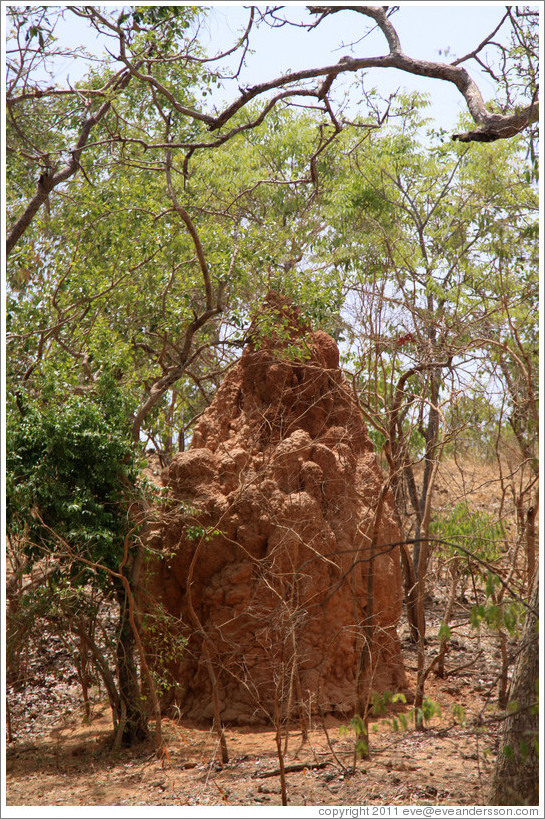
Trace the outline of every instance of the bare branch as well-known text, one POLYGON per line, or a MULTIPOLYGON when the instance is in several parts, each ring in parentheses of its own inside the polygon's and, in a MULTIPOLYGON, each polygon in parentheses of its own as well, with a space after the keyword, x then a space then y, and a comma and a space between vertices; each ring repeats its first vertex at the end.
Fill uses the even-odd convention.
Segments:
POLYGON ((495 34, 505 19, 506 14, 498 27, 471 53, 449 65, 442 63, 413 59, 402 52, 398 36, 383 8, 363 6, 316 7, 311 6, 308 11, 324 16, 346 10, 351 10, 368 16, 375 20, 387 39, 390 51, 387 57, 348 59, 340 70, 345 71, 373 67, 393 67, 408 73, 451 82, 456 86, 465 99, 469 112, 479 128, 460 134, 455 134, 452 138, 463 142, 476 141, 486 142, 510 138, 538 120, 539 116, 539 108, 536 99, 522 111, 509 115, 501 115, 492 113, 486 108, 479 88, 464 68, 460 68, 460 63, 476 55, 495 34))
POLYGON ((464 56, 453 61, 452 66, 460 65, 461 63, 477 57, 477 55, 492 39, 499 30, 505 21, 509 16, 509 11, 507 11, 493 31, 473 50, 464 56))

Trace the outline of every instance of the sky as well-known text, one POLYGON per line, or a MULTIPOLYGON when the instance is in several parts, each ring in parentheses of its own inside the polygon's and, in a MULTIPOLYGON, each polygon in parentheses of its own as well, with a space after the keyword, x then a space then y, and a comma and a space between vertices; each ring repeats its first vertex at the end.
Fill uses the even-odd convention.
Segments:
MULTIPOLYGON (((381 33, 377 31, 362 39, 371 21, 358 14, 344 12, 327 19, 313 32, 291 27, 273 30, 264 27, 253 34, 252 47, 255 51, 248 59, 239 81, 241 85, 248 85, 280 75, 288 70, 336 63, 343 56, 374 56, 387 53, 386 43, 381 33)), ((482 3, 403 3, 393 19, 405 53, 418 58, 448 62, 471 51, 494 28, 501 18, 505 5, 492 0, 482 3)), ((460 113, 467 111, 463 98, 454 86, 445 82, 412 76, 395 70, 375 69, 367 73, 366 85, 375 86, 382 95, 387 96, 398 88, 426 92, 431 95, 430 113, 437 126, 453 130, 460 113)), ((246 24, 248 12, 243 3, 215 2, 210 20, 201 34, 203 44, 211 54, 229 47, 246 24)), ((83 22, 67 14, 65 24, 56 31, 59 37, 72 45, 81 44, 96 54, 102 49, 94 33, 85 29, 83 22)), ((485 100, 493 98, 495 94, 493 81, 473 62, 465 64, 479 86, 485 100)), ((85 61, 64 61, 59 64, 58 79, 63 84, 68 73, 73 83, 86 72, 85 61)), ((284 3, 291 19, 301 18, 306 7, 298 3, 284 3)), ((233 98, 238 90, 236 85, 212 99, 218 107, 233 98)), ((340 90, 341 84, 339 79, 335 86, 340 90)))

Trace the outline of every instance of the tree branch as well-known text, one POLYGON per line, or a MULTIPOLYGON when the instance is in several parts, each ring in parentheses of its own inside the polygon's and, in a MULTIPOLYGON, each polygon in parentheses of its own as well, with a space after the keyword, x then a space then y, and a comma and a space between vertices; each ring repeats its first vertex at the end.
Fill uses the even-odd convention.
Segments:
POLYGON ((213 300, 212 289, 209 270, 200 238, 196 229, 188 213, 179 201, 173 186, 171 174, 172 160, 170 150, 166 150, 166 177, 168 192, 172 202, 174 209, 183 221, 186 226, 195 246, 196 251, 204 282, 206 297, 206 306, 207 310, 213 310, 213 300))
MULTIPOLYGON (((37 212, 48 197, 50 192, 74 175, 80 167, 80 158, 93 127, 104 118, 111 106, 111 99, 103 103, 95 114, 84 117, 79 138, 75 146, 71 151, 71 156, 66 165, 56 172, 44 173, 39 178, 36 192, 28 204, 25 210, 13 226, 6 240, 6 256, 9 256, 18 241, 28 228, 37 212)), ((124 70, 117 73, 108 84, 113 94, 127 87, 132 75, 124 70)))
POLYGON ((138 441, 143 420, 165 392, 184 374, 190 354, 194 336, 212 317, 219 314, 222 310, 222 302, 223 286, 219 285, 215 306, 214 304, 212 287, 209 270, 198 233, 189 215, 180 203, 177 197, 172 183, 171 172, 171 158, 170 151, 166 151, 166 177, 168 190, 174 209, 182 219, 188 230, 195 246, 199 263, 203 277, 206 297, 206 308, 200 315, 196 315, 187 327, 177 365, 171 368, 152 385, 147 398, 134 417, 132 426, 133 440, 138 441))
POLYGON ((464 68, 459 67, 459 63, 473 57, 498 30, 505 17, 495 31, 472 52, 451 64, 438 63, 415 59, 403 54, 397 33, 383 8, 361 6, 317 7, 311 5, 308 12, 324 16, 346 10, 354 11, 374 19, 386 38, 389 46, 389 57, 380 57, 345 60, 341 71, 373 67, 393 67, 408 73, 446 81, 454 84, 465 99, 468 109, 478 128, 461 134, 454 134, 452 138, 464 142, 477 141, 486 142, 510 138, 538 120, 539 116, 539 106, 535 100, 521 111, 508 115, 493 114, 486 108, 479 88, 464 68))

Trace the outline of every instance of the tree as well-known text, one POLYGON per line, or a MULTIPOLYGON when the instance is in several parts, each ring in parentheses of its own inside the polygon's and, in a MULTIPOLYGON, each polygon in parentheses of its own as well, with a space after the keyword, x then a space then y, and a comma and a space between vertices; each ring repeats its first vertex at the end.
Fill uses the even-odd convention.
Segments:
POLYGON ((514 672, 509 703, 500 735, 500 741, 489 801, 489 805, 539 805, 539 719, 538 715, 539 645, 538 624, 539 602, 538 582, 536 578, 533 584, 526 619, 514 672))
MULTIPOLYGON (((89 86, 75 89, 42 88, 32 77, 32 70, 48 59, 54 39, 54 23, 47 16, 57 14, 38 8, 34 15, 14 11, 8 62, 7 100, 9 129, 13 129, 9 150, 25 160, 28 168, 41 168, 37 184, 22 213, 13 215, 7 238, 7 255, 13 250, 50 194, 79 171, 91 134, 100 123, 106 125, 106 143, 122 146, 138 144, 143 151, 185 150, 186 162, 196 151, 216 148, 240 133, 258 127, 274 107, 282 101, 304 98, 324 113, 337 131, 342 128, 327 96, 338 75, 368 68, 390 68, 453 83, 463 96, 477 128, 452 137, 462 141, 490 141, 509 138, 534 124, 538 118, 535 59, 535 33, 538 15, 524 10, 521 15, 507 11, 496 28, 477 48, 450 64, 428 62, 405 55, 391 17, 396 10, 365 6, 343 7, 308 7, 308 12, 314 19, 305 24, 308 29, 321 25, 334 13, 355 13, 372 20, 380 28, 388 45, 388 54, 375 57, 342 58, 338 64, 293 72, 242 90, 237 98, 219 113, 208 113, 180 97, 164 71, 174 64, 186 72, 202 66, 207 73, 201 75, 203 82, 218 82, 222 55, 209 58, 201 52, 196 38, 186 33, 200 12, 189 7, 152 7, 108 14, 94 7, 70 8, 70 13, 88 21, 100 33, 114 41, 119 51, 116 61, 123 67, 89 86), (524 76, 523 105, 507 115, 488 109, 478 88, 462 64, 474 59, 482 64, 481 55, 505 21, 510 21, 518 55, 522 52, 519 76, 524 76), (145 135, 126 135, 116 114, 118 104, 135 83, 146 84, 164 118, 180 116, 189 128, 181 138, 170 131, 158 141, 145 135), (80 109, 76 117, 72 112, 65 139, 53 146, 48 138, 37 140, 25 121, 28 104, 55 108, 66 97, 80 109), (237 123, 235 116, 269 92, 276 92, 253 117, 237 123), (216 138, 207 137, 204 125, 208 132, 216 132, 216 138), (320 79, 319 84, 308 86, 307 81, 320 79)), ((241 52, 241 65, 246 56, 256 12, 251 8, 247 28, 228 53, 241 52)), ((278 21, 275 9, 263 12, 260 21, 278 21)), ((503 55, 508 55, 508 47, 502 46, 503 55)), ((510 94, 507 104, 514 105, 510 94)))
POLYGON ((183 448, 183 429, 206 404, 208 394, 239 350, 250 315, 270 286, 288 289, 306 303, 315 300, 322 321, 327 320, 327 302, 318 296, 317 276, 293 277, 294 268, 323 226, 318 214, 316 195, 292 179, 304 162, 305 149, 315 139, 313 118, 293 120, 287 113, 270 117, 264 135, 266 148, 260 141, 232 143, 236 151, 218 148, 213 161, 201 161, 182 188, 178 187, 180 164, 174 160, 167 176, 162 167, 149 167, 128 158, 112 172, 105 170, 109 154, 100 148, 87 159, 87 179, 74 180, 72 197, 61 199, 33 223, 33 240, 12 256, 8 302, 8 341, 10 352, 10 379, 18 380, 32 392, 43 376, 43 368, 61 368, 66 390, 92 396, 98 377, 107 371, 120 388, 131 395, 133 437, 152 444, 167 461, 176 445, 183 448))
MULTIPOLYGON (((131 357, 138 355, 144 367, 154 360, 156 372, 144 375, 147 391, 133 417, 133 435, 147 434, 156 439, 165 403, 172 408, 179 400, 179 385, 193 367, 196 339, 203 339, 205 348, 218 332, 218 318, 227 306, 226 284, 234 275, 243 232, 246 241, 255 214, 248 214, 253 184, 278 184, 277 208, 286 190, 312 186, 318 194, 319 178, 327 174, 325 156, 348 120, 335 110, 331 90, 337 76, 369 66, 397 68, 456 82, 473 107, 479 96, 460 64, 479 58, 483 49, 498 47, 492 33, 480 46, 450 67, 419 63, 404 56, 391 20, 394 9, 311 7, 307 29, 326 24, 331 15, 343 12, 377 24, 389 43, 390 56, 349 61, 339 66, 293 73, 246 90, 220 114, 200 111, 199 95, 207 96, 215 85, 229 82, 221 65, 225 55, 205 56, 194 33, 203 13, 194 8, 151 7, 118 14, 74 7, 65 11, 117 44, 123 69, 112 75, 107 61, 75 88, 47 86, 36 78, 58 51, 54 31, 61 11, 39 8, 30 15, 13 10, 8 67, 8 126, 10 183, 8 253, 17 245, 10 279, 28 291, 30 271, 51 256, 51 243, 44 244, 42 226, 35 237, 27 233, 42 204, 47 205, 43 226, 56 236, 57 270, 62 262, 72 267, 54 300, 55 320, 34 338, 38 357, 79 319, 89 315, 95 299, 127 299, 132 277, 142 264, 147 275, 145 295, 156 293, 157 310, 142 305, 119 332, 133 334, 131 357), (312 120, 318 126, 314 138, 298 141, 297 173, 269 165, 255 182, 256 164, 250 159, 245 207, 232 210, 242 191, 234 192, 231 206, 218 198, 212 240, 208 246, 200 214, 208 212, 204 184, 195 200, 199 180, 225 179, 218 165, 225 164, 226 147, 251 143, 252 134, 266 127, 273 133, 279 107, 295 103, 305 96, 316 112, 312 120), (60 294, 71 289, 74 262, 63 242, 67 231, 64 213, 82 230, 75 245, 82 260, 82 241, 97 260, 78 299, 61 301, 60 294), (178 265, 171 235, 176 220, 187 235, 177 250, 183 256, 193 248, 197 258, 189 279, 178 265), (100 274, 104 289, 95 286, 102 255, 113 243, 119 268, 126 252, 126 272, 120 276, 100 274), (190 293, 176 327, 165 321, 165 305, 172 305, 180 316, 180 302, 172 299, 174 291, 190 293), (150 274, 169 244, 170 256, 162 276, 150 274), (96 221, 110 217, 110 229, 97 244, 96 221), (134 262, 133 229, 142 235, 139 258, 134 262), (114 226, 123 213, 127 241, 122 251, 121 232, 114 226), (263 106, 260 97, 282 89, 263 106), (127 172, 136 175, 128 196, 127 172), (224 222, 222 243, 217 242, 219 222, 224 222), (40 169, 40 179, 34 194, 32 178, 40 169), (325 77, 317 89, 306 82, 325 77), (21 202, 31 197, 21 216, 21 202), (97 196, 89 195, 91 186, 98 187, 97 196), (141 323, 137 333, 127 325, 141 323), (141 426, 148 415, 147 431, 141 426)), ((535 95, 534 38, 535 17, 507 12, 499 25, 510 24, 516 41, 516 73, 526 95, 535 95)), ((260 14, 250 11, 247 27, 229 52, 245 58, 255 25, 281 25, 276 11, 272 9, 260 14)), ((291 239, 290 261, 284 261, 284 286, 292 268, 305 260, 305 247, 291 239)), ((505 108, 512 104, 517 83, 505 73, 498 86, 507 89, 505 108)), ((357 125, 367 130, 383 122, 389 112, 377 112, 357 125)), ((112 329, 112 318, 94 325, 96 336, 112 329)), ((99 360, 89 371, 92 379, 102 365, 99 360)), ((83 367, 82 353, 67 345, 83 367)), ((21 374, 27 379, 34 364, 29 362, 21 374)), ((284 224, 293 230, 294 218, 284 224)), ((303 218, 309 224, 309 208, 303 218)))
MULTIPOLYGON (((44 400, 29 401, 27 396, 19 394, 9 405, 7 475, 7 531, 13 550, 26 558, 25 571, 32 574, 34 568, 42 568, 40 585, 20 592, 8 632, 16 641, 25 618, 39 616, 54 622, 60 618, 60 629, 78 635, 86 655, 89 651, 108 692, 118 742, 128 744, 148 738, 148 713, 138 682, 134 651, 140 639, 134 617, 131 587, 135 587, 142 560, 142 551, 133 535, 137 509, 132 509, 133 521, 128 516, 135 501, 137 454, 128 439, 122 398, 108 379, 104 377, 99 385, 99 399, 95 404, 75 395, 59 403, 52 391, 44 400), (119 617, 115 645, 116 686, 111 668, 90 627, 98 615, 97 599, 102 594, 117 604, 119 617)), ((160 741, 160 719, 156 726, 160 741)), ((23 638, 28 628, 23 625, 23 638)))
MULTIPOLYGON (((423 123, 414 112, 403 117, 401 126, 372 134, 360 148, 357 138, 337 142, 349 159, 336 165, 336 185, 326 196, 329 229, 321 239, 323 259, 329 258, 344 282, 351 319, 350 333, 356 342, 347 360, 363 411, 382 450, 408 543, 414 543, 412 556, 403 548, 407 605, 413 639, 419 646, 419 675, 417 705, 421 705, 425 678, 423 639, 425 624, 423 605, 427 568, 434 555, 429 537, 436 471, 446 447, 455 448, 461 432, 473 422, 466 418, 463 425, 451 423, 468 395, 497 407, 496 423, 500 423, 501 400, 515 413, 523 402, 495 363, 498 350, 510 357, 526 401, 520 423, 534 427, 536 346, 531 342, 536 326, 530 317, 537 290, 537 269, 533 233, 538 210, 535 186, 527 175, 523 161, 525 145, 512 144, 468 150, 452 144, 421 145, 419 131, 423 123), (486 150, 486 163, 478 154, 486 150)), ((514 470, 530 462, 528 445, 514 470)), ((533 556, 531 520, 524 520, 533 556)), ((510 550, 514 568, 518 551, 514 542, 510 550)))

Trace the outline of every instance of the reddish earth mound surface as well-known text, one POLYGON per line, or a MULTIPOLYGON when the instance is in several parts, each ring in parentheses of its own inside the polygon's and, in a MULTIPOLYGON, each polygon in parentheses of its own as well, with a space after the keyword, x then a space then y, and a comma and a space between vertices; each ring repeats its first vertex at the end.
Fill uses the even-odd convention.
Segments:
POLYGON ((150 566, 145 607, 150 614, 165 609, 187 642, 180 659, 165 660, 173 684, 164 702, 175 702, 188 719, 210 719, 216 711, 224 722, 247 724, 295 717, 305 723, 312 713, 349 714, 358 711, 368 692, 405 689, 406 680, 396 628, 402 607, 402 584, 397 544, 400 535, 374 451, 351 390, 339 370, 339 353, 335 341, 324 332, 311 332, 288 301, 270 293, 263 311, 252 327, 252 339, 196 426, 190 449, 176 455, 162 476, 170 498, 158 522, 148 531, 147 542, 159 556, 150 566))

